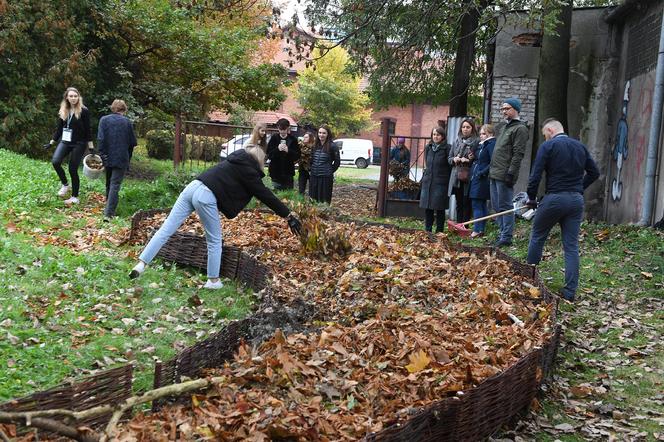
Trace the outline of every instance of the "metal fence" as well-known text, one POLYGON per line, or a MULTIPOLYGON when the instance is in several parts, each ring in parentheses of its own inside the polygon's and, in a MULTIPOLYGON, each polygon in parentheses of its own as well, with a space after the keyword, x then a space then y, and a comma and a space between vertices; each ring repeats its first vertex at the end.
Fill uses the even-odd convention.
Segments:
POLYGON ((175 168, 180 170, 206 168, 219 161, 237 149, 241 149, 250 136, 253 127, 185 120, 176 122, 176 132, 174 154, 173 159, 175 168))

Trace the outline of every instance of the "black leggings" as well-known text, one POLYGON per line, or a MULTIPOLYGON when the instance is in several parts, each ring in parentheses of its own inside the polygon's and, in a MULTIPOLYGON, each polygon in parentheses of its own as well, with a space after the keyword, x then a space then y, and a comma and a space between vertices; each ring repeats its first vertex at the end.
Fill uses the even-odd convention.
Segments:
POLYGON ((79 194, 80 182, 78 171, 85 149, 85 142, 72 143, 60 142, 57 147, 52 158, 52 164, 63 186, 69 184, 62 165, 63 160, 70 154, 68 167, 72 185, 72 196, 77 198, 79 194))
POLYGON ((435 211, 436 223, 436 233, 444 231, 445 215, 445 210, 441 210, 425 209, 425 230, 431 233, 434 219, 434 213, 435 211))
POLYGON ((299 192, 301 195, 305 195, 306 188, 307 186, 307 182, 309 179, 309 172, 303 169, 299 169, 298 178, 298 188, 299 192))

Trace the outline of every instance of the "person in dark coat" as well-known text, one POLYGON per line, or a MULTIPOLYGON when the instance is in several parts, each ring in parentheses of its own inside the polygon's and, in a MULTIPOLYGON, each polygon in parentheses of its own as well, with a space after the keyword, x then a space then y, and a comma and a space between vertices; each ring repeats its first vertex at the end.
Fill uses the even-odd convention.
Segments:
POLYGON ((263 184, 265 154, 259 146, 247 145, 245 147, 230 154, 226 160, 203 172, 182 191, 164 223, 151 239, 139 257, 139 261, 134 267, 129 275, 132 279, 138 277, 157 254, 162 247, 192 212, 196 211, 205 229, 207 248, 207 273, 208 279, 203 288, 218 289, 223 286, 219 278, 222 252, 222 235, 219 211, 228 219, 235 218, 246 206, 254 196, 283 218, 287 219, 288 226, 294 234, 299 235, 301 231, 301 224, 297 217, 263 184))
POLYGON ((331 203, 333 188, 334 174, 340 166, 340 154, 338 146, 332 141, 333 137, 331 129, 326 125, 322 125, 319 129, 317 139, 311 155, 309 192, 309 196, 313 199, 320 202, 331 203))
POLYGON ((397 145, 393 147, 390 153, 390 161, 396 161, 404 167, 401 174, 394 178, 404 178, 408 176, 410 169, 410 150, 405 146, 405 137, 399 137, 397 140, 397 145))
POLYGON ((52 146, 59 140, 51 162, 62 184, 57 196, 64 198, 71 191, 71 197, 63 202, 67 205, 79 204, 80 177, 77 173, 85 152, 86 143, 89 150, 94 150, 90 121, 90 112, 83 104, 83 99, 78 90, 72 86, 65 90, 58 114, 58 124, 55 132, 47 147, 52 146), (62 165, 63 161, 69 155, 69 163, 68 168, 72 186, 70 187, 62 165))
POLYGON ((309 170, 312 150, 316 141, 316 136, 311 132, 306 132, 303 137, 300 143, 300 157, 298 167, 298 190, 301 195, 305 195, 306 187, 310 177, 309 170))
POLYGON ((127 111, 126 103, 122 100, 116 99, 111 106, 112 114, 102 117, 99 122, 97 138, 99 152, 105 169, 106 179, 106 203, 104 215, 106 221, 113 217, 117 208, 119 191, 137 142, 131 121, 124 116, 127 111))
POLYGON ((426 145, 425 150, 425 167, 421 183, 421 193, 419 207, 425 209, 425 230, 431 233, 434 220, 434 212, 436 219, 436 233, 443 231, 445 222, 445 213, 448 203, 448 183, 450 178, 451 168, 448 162, 448 154, 451 146, 446 142, 446 130, 440 126, 432 129, 431 142, 426 145))
POLYGON ((452 168, 448 192, 448 196, 454 194, 456 203, 456 222, 464 222, 470 220, 471 216, 471 203, 469 195, 470 185, 469 179, 463 180, 459 178, 459 172, 461 168, 470 168, 474 159, 475 150, 479 142, 475 125, 471 118, 465 118, 462 122, 459 131, 458 136, 449 152, 448 162, 452 168))
POLYGON ((267 146, 267 157, 270 161, 268 168, 270 177, 275 190, 288 190, 294 188, 295 163, 297 162, 300 156, 300 151, 297 137, 290 133, 290 123, 286 118, 282 118, 277 121, 278 134, 272 135, 269 140, 267 146))
MULTIPOLYGON (((495 139, 493 126, 489 124, 485 124, 480 129, 479 133, 480 143, 477 148, 475 154, 475 158, 471 170, 471 177, 469 194, 473 211, 473 220, 488 215, 487 199, 490 199, 489 170, 492 155, 495 144, 495 139)), ((486 221, 481 221, 473 224, 472 238, 483 236, 485 231, 486 221)))

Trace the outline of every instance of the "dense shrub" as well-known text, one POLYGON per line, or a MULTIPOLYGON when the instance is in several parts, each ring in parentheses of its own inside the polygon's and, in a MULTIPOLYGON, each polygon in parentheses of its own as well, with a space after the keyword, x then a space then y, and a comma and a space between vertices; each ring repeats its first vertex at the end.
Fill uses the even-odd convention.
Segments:
POLYGON ((174 141, 174 132, 169 130, 151 130, 146 133, 146 145, 148 156, 157 159, 169 159, 173 157, 174 141))
POLYGON ((187 134, 185 138, 186 158, 189 159, 200 160, 208 162, 218 160, 219 154, 222 148, 222 144, 228 140, 223 137, 208 136, 202 135, 195 135, 187 134))

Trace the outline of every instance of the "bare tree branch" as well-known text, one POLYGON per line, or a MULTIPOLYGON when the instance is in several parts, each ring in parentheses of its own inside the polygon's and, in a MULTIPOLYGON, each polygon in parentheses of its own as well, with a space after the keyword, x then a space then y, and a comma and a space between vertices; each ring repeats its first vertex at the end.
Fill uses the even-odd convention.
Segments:
POLYGON ((117 426, 122 416, 135 406, 153 401, 168 396, 175 396, 192 391, 204 389, 227 381, 225 376, 199 379, 166 386, 146 392, 139 396, 133 396, 118 404, 97 406, 83 411, 73 411, 65 409, 56 409, 21 412, 0 412, 0 423, 24 424, 29 427, 33 427, 42 429, 83 442, 107 442, 114 439, 117 431, 117 426), (113 413, 102 435, 86 427, 74 427, 70 424, 62 423, 52 418, 59 417, 64 417, 66 422, 78 422, 109 413, 113 413))

